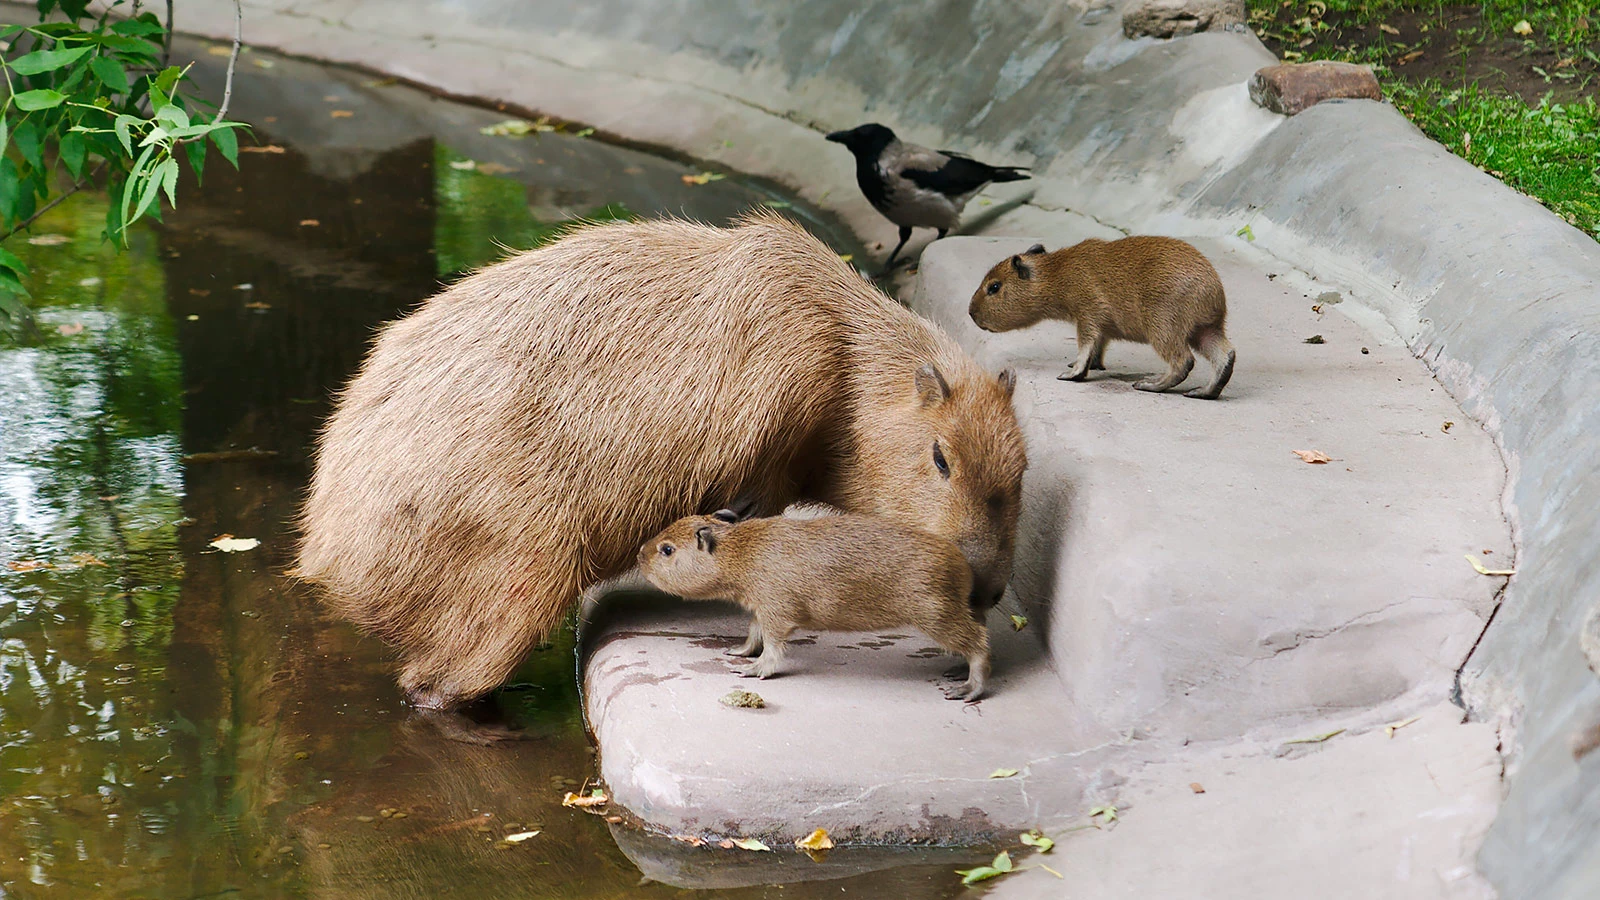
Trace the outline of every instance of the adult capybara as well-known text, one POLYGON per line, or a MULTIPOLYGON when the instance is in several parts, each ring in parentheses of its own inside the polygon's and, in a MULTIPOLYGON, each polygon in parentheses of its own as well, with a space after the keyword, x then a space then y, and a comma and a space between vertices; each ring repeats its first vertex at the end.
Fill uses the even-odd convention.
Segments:
POLYGON ((402 687, 418 706, 445 708, 493 690, 560 620, 586 586, 626 571, 642 541, 682 516, 734 505, 759 515, 803 497, 921 528, 953 540, 974 568, 973 603, 992 606, 1009 579, 1026 454, 1010 400, 1015 375, 986 373, 942 332, 875 290, 822 243, 780 215, 762 212, 728 230, 676 220, 587 226, 546 247, 516 255, 460 281, 382 331, 363 368, 342 394, 321 438, 302 522, 301 575, 322 585, 336 611, 396 644, 403 657, 402 687))

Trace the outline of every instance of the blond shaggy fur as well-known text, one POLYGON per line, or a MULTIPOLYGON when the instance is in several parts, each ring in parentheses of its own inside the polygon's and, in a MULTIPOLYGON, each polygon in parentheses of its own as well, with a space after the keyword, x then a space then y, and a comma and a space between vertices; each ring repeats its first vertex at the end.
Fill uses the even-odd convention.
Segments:
POLYGON ((1149 343, 1169 366, 1167 375, 1135 383, 1138 390, 1167 391, 1183 383, 1195 362, 1191 348, 1202 353, 1216 370, 1211 383, 1185 393, 1190 397, 1215 400, 1232 376, 1236 352, 1224 333, 1226 306, 1223 285, 1213 266, 1195 247, 1181 240, 1156 236, 1135 236, 1109 242, 1094 238, 1048 254, 1042 244, 995 264, 972 297, 969 312, 974 322, 987 331, 1007 331, 1032 325, 1047 318, 1076 322, 1078 357, 1073 369, 1059 377, 1064 380, 1083 381, 1091 369, 1104 369, 1104 350, 1111 339, 1149 343))
POLYGON ((299 571, 322 586, 336 611, 396 644, 403 658, 402 687, 419 706, 446 707, 492 691, 560 620, 585 587, 625 571, 642 541, 679 517, 744 501, 768 513, 802 497, 890 519, 952 539, 975 568, 975 600, 992 604, 1009 580, 1025 452, 1010 401, 1014 375, 986 373, 944 334, 877 291, 805 230, 775 214, 757 214, 728 230, 676 220, 596 225, 473 274, 382 330, 362 370, 343 393, 321 437, 303 520, 299 571))
POLYGON ((750 519, 731 525, 710 516, 685 517, 645 543, 638 552, 638 566, 647 580, 661 590, 694 600, 731 600, 754 614, 747 641, 729 655, 759 658, 741 674, 766 679, 779 671, 788 637, 798 628, 843 631, 873 631, 904 626, 916 627, 942 647, 967 659, 969 676, 963 684, 945 691, 950 698, 974 700, 982 695, 989 670, 988 635, 980 616, 969 604, 972 570, 958 549, 949 540, 874 517, 844 514, 808 519, 779 517, 750 519))

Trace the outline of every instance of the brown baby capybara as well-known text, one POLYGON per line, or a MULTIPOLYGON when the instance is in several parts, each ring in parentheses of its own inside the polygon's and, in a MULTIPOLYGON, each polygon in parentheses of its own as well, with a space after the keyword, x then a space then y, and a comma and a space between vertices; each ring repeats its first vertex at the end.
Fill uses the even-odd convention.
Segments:
POLYGON ((973 321, 986 331, 1007 331, 1029 326, 1048 318, 1076 322, 1078 355, 1074 368, 1058 377, 1063 380, 1084 381, 1091 369, 1104 369, 1105 346, 1111 339, 1149 343, 1170 367, 1165 376, 1134 383, 1140 391, 1168 391, 1186 380, 1195 362, 1191 347, 1203 354, 1215 369, 1211 383, 1185 393, 1187 397, 1215 400, 1232 376, 1236 350, 1224 334, 1226 307, 1223 285, 1213 266, 1195 247, 1183 241, 1161 236, 1135 236, 1113 241, 1090 239, 1049 254, 1038 244, 993 266, 975 293, 968 308, 973 321))
POLYGON ((683 516, 735 505, 754 512, 777 512, 794 499, 810 499, 934 532, 955 542, 974 568, 974 604, 993 605, 1010 577, 1026 452, 1011 404, 1014 374, 986 372, 940 330, 880 293, 805 229, 773 213, 759 213, 728 229, 674 220, 594 225, 466 277, 382 331, 361 371, 341 395, 320 439, 303 520, 299 573, 322 586, 336 611, 393 642, 402 654, 401 686, 418 706, 445 709, 499 686, 532 646, 556 626, 586 587, 627 570, 641 541, 683 516))
POLYGON ((964 684, 945 690, 948 698, 976 700, 983 692, 989 669, 988 632, 969 602, 972 572, 961 552, 946 539, 876 517, 845 514, 802 519, 781 516, 749 519, 731 524, 714 515, 682 518, 642 545, 637 558, 640 572, 657 588, 690 600, 731 600, 753 613, 747 642, 730 655, 759 658, 741 674, 764 679, 778 673, 787 640, 794 630, 873 631, 906 626, 917 628, 942 647, 967 659, 969 675, 964 684))

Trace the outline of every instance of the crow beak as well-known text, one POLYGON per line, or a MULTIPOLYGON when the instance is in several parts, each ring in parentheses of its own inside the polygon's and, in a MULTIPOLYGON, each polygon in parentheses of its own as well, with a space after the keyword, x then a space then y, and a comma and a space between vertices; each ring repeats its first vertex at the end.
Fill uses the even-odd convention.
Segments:
POLYGON ((837 131, 826 135, 826 140, 847 145, 850 134, 848 131, 837 131))

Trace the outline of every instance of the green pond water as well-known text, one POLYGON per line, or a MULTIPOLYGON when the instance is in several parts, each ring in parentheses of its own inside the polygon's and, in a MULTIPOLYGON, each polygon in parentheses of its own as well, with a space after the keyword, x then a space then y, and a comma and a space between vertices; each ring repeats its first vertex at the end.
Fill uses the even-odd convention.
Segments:
MULTIPOLYGON (((559 803, 597 769, 582 723, 571 629, 534 655, 495 702, 531 739, 487 748, 447 740, 400 702, 387 648, 333 619, 291 577, 294 514, 308 474, 310 444, 336 390, 356 368, 376 324, 403 313, 463 271, 544 239, 568 219, 677 213, 720 222, 779 194, 736 176, 702 185, 683 181, 704 167, 557 133, 515 140, 478 131, 506 115, 446 102, 360 74, 256 54, 240 69, 233 110, 257 127, 251 143, 277 150, 244 153, 237 173, 213 156, 203 184, 183 183, 178 210, 136 232, 124 253, 103 245, 104 197, 75 196, 10 245, 31 267, 37 333, 0 342, 0 898, 63 897, 943 897, 963 895, 950 858, 908 857, 903 865, 853 877, 710 892, 645 882, 602 820, 559 803), (261 541, 253 550, 223 554, 208 545, 225 534, 261 541), (533 829, 539 836, 510 846, 501 837, 533 829)), ((859 252, 846 236, 797 205, 788 208, 845 252, 859 252)), ((201 61, 195 75, 204 88, 220 80, 203 47, 179 45, 201 61)), ((848 870, 848 849, 799 877, 823 879, 848 870)), ((688 868, 716 872, 722 850, 701 849, 688 868)))

